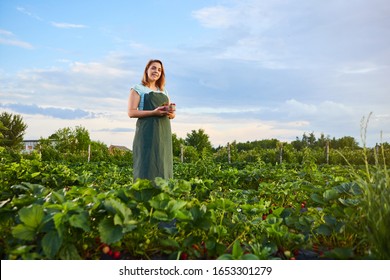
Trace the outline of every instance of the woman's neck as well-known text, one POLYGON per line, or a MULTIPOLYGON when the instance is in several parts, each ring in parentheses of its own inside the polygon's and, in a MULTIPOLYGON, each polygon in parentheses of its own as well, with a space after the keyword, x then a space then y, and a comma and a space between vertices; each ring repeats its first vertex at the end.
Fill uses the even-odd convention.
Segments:
POLYGON ((156 82, 151 82, 153 83, 149 83, 148 86, 150 88, 154 90, 157 90, 158 88, 155 83, 156 82))

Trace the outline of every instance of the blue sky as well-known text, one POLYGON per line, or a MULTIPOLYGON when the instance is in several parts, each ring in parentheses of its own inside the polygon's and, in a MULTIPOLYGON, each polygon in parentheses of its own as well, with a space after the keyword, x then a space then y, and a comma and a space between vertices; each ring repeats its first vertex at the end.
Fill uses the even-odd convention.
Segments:
POLYGON ((318 138, 321 133, 332 138, 351 136, 360 142, 361 120, 372 111, 366 141, 370 146, 381 141, 390 142, 390 3, 386 0, 323 1, 305 0, 200 0, 90 1, 59 0, 55 1, 5 0, 0 2, 0 110, 21 114, 28 126, 25 139, 37 139, 47 137, 60 128, 82 126, 89 130, 92 140, 131 147, 134 134, 135 120, 127 117, 127 100, 130 87, 140 81, 145 64, 151 58, 159 58, 164 62, 170 99, 177 104, 177 117, 172 123, 173 132, 184 139, 191 130, 204 129, 215 147, 235 140, 239 142, 274 138, 289 142, 313 131, 318 138))

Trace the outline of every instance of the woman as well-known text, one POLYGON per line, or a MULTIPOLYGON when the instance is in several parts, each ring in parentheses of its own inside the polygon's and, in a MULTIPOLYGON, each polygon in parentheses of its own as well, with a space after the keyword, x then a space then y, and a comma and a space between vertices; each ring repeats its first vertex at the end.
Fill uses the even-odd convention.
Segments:
POLYGON ((173 162, 172 139, 170 119, 175 118, 175 111, 169 100, 168 94, 165 88, 165 74, 163 65, 160 60, 150 60, 146 65, 143 76, 142 83, 136 85, 131 88, 128 103, 128 116, 131 118, 138 118, 136 125, 136 129, 133 144, 133 173, 134 181, 139 178, 153 180, 157 177, 168 179, 173 177, 173 162))

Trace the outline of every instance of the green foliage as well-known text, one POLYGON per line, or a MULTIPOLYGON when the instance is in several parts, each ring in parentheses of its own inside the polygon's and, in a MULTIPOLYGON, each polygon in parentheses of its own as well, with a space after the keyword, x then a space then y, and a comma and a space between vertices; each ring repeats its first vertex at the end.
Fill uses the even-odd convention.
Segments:
POLYGON ((185 140, 181 138, 178 138, 176 134, 174 132, 172 135, 172 136, 173 156, 179 158, 180 158, 181 154, 181 146, 185 144, 185 140))
POLYGON ((74 129, 68 127, 58 130, 48 138, 53 141, 55 146, 58 151, 64 153, 74 153, 79 152, 86 151, 90 142, 89 132, 83 127, 78 126, 74 129))
POLYGON ((0 146, 5 147, 11 150, 17 151, 21 150, 22 146, 23 137, 27 128, 27 124, 23 123, 23 119, 20 115, 16 115, 6 112, 2 112, 0 115, 0 146))
POLYGON ((381 149, 382 153, 375 158, 377 162, 373 167, 367 164, 364 172, 354 171, 355 179, 357 183, 360 187, 363 195, 359 207, 359 213, 361 216, 365 238, 367 242, 373 245, 370 252, 373 258, 386 260, 390 259, 390 240, 389 236, 390 222, 390 176, 386 164, 384 156, 384 148, 382 145, 381 149), (383 161, 379 161, 380 157, 383 161))
POLYGON ((327 165, 323 147, 316 146, 332 140, 323 136, 318 140, 311 134, 298 143, 288 144, 274 140, 249 142, 244 145, 233 142, 229 147, 220 147, 213 151, 204 130, 192 131, 185 140, 173 136, 173 145, 184 145, 184 162, 178 161, 181 151, 175 155, 174 179, 166 180, 158 178, 153 182, 146 180, 133 181, 131 161, 132 152, 109 153, 104 143, 91 141, 85 128, 59 130, 49 138, 40 140, 39 153, 21 154, 0 148, 0 239, 2 259, 97 259, 107 257, 126 259, 283 259, 298 258, 307 250, 317 259, 389 259, 389 177, 386 162, 389 158, 389 146, 385 144, 376 149, 355 149, 353 140, 346 137, 342 149, 330 152, 327 165), (88 163, 86 151, 90 147, 91 157, 88 163), (294 144, 302 144, 299 150, 294 144))
POLYGON ((4 126, 4 125, 2 121, 0 119, 0 139, 3 139, 4 137, 4 136, 2 132, 3 131, 8 129, 4 126))
POLYGON ((236 141, 235 140, 232 144, 237 147, 238 152, 243 151, 266 149, 276 149, 279 142, 277 139, 266 139, 264 140, 258 140, 250 142, 249 141, 245 143, 236 143, 236 141))
POLYGON ((188 133, 186 139, 185 138, 185 143, 187 146, 191 146, 195 148, 196 149, 198 153, 202 153, 205 149, 205 151, 210 151, 213 149, 209 140, 209 136, 207 135, 203 129, 199 129, 198 131, 192 130, 191 133, 188 133))
POLYGON ((73 129, 68 127, 58 130, 47 139, 41 139, 40 142, 39 149, 44 152, 44 159, 46 155, 51 159, 50 157, 60 158, 64 158, 69 161, 79 161, 83 159, 86 161, 88 157, 88 147, 91 143, 89 132, 85 128, 78 126, 73 129))
MULTIPOLYGON (((317 245, 316 257, 357 259, 366 258, 388 258, 384 253, 387 245, 387 195, 381 196, 388 187, 388 173, 384 170, 370 169, 370 186, 376 189, 368 191, 361 181, 356 180, 350 166, 316 165, 312 154, 307 149, 303 165, 269 164, 260 161, 237 166, 201 160, 193 163, 175 164, 175 179, 168 180, 158 179, 153 183, 146 180, 132 181, 132 171, 130 166, 123 167, 112 163, 71 163, 45 162, 37 158, 1 164, 0 228, 3 259, 99 259, 102 255, 102 247, 109 246, 112 250, 121 251, 122 258, 139 259, 161 258, 168 259, 186 258, 195 259, 285 259, 299 250, 312 250, 317 245)), ((365 169, 357 169, 358 174, 364 174, 365 169)))

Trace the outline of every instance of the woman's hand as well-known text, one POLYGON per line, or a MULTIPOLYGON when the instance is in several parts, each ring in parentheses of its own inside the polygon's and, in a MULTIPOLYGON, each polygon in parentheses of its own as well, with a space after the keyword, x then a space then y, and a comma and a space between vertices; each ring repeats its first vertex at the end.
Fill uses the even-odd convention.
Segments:
POLYGON ((175 118, 176 104, 174 103, 170 103, 168 106, 168 117, 169 119, 173 119, 175 118))
POLYGON ((160 106, 156 108, 153 111, 155 116, 164 117, 162 116, 166 116, 170 113, 169 112, 167 108, 167 106, 160 106))
POLYGON ((175 110, 172 110, 168 107, 170 106, 160 106, 153 110, 154 115, 157 116, 161 117, 168 116, 169 119, 171 119, 175 118, 175 110))

